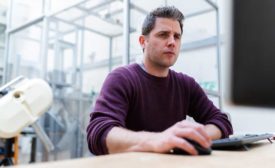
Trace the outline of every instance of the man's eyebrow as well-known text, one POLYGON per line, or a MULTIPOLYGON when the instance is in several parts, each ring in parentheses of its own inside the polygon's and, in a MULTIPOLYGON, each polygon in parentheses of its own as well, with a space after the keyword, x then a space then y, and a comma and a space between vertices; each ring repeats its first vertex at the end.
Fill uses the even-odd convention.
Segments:
POLYGON ((181 36, 183 34, 179 33, 175 33, 175 35, 181 36))
MULTIPOLYGON (((159 30, 161 31, 157 32, 157 34, 164 33, 170 33, 172 31, 166 30, 159 30)), ((181 35, 180 31, 178 34, 178 32, 174 32, 174 34, 179 35, 181 35)))
POLYGON ((169 33, 171 32, 166 30, 162 30, 156 33, 159 33, 157 34, 162 33, 169 33))

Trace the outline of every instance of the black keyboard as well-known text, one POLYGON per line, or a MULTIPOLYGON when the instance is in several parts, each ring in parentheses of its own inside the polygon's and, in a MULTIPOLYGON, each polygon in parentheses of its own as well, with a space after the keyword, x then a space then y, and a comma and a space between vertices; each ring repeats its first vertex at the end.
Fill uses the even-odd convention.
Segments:
POLYGON ((255 142, 266 139, 271 140, 269 139, 274 137, 274 135, 272 134, 267 133, 265 134, 249 134, 241 136, 231 137, 230 138, 220 139, 212 141, 212 145, 211 148, 214 149, 218 149, 222 150, 225 149, 227 150, 240 148, 252 143, 255 142))

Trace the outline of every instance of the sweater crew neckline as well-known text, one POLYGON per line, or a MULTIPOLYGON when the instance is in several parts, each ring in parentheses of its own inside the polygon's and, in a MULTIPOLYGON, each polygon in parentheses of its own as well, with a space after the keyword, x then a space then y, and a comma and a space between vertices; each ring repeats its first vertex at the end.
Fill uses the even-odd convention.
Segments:
POLYGON ((168 74, 166 77, 160 77, 152 75, 147 72, 143 69, 142 68, 139 64, 135 63, 134 64, 134 68, 135 68, 140 72, 147 78, 151 80, 160 83, 158 84, 163 83, 164 83, 164 84, 168 82, 171 74, 170 75, 171 71, 170 68, 168 74))

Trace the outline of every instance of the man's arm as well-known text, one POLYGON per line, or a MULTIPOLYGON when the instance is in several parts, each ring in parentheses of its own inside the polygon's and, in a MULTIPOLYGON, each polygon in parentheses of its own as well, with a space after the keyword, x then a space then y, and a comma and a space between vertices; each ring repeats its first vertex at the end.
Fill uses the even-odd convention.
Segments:
POLYGON ((230 121, 228 117, 225 113, 222 113, 220 109, 218 109, 208 97, 198 83, 197 83, 192 79, 190 83, 191 93, 191 97, 190 112, 188 115, 194 118, 196 122, 202 123, 202 124, 206 125, 207 131, 210 137, 214 140, 214 139, 225 138, 232 134, 233 133, 233 129, 230 121))
POLYGON ((184 120, 179 122, 162 132, 155 133, 151 132, 143 132, 145 131, 137 132, 132 131, 119 127, 113 127, 107 135, 106 139, 106 143, 109 153, 128 152, 132 151, 133 152, 148 152, 167 153, 172 149, 177 147, 182 149, 193 155, 197 155, 197 152, 193 146, 183 138, 191 139, 196 141, 204 147, 208 148, 211 144, 211 139, 207 133, 207 127, 200 124, 184 120))
POLYGON ((216 125, 212 124, 207 124, 205 127, 207 133, 212 140, 220 139, 222 137, 222 133, 221 131, 216 125))

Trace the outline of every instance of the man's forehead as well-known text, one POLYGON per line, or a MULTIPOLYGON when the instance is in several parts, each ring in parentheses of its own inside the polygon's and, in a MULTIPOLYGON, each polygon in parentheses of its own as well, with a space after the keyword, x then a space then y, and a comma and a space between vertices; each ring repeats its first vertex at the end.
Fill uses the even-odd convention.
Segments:
POLYGON ((169 31, 169 32, 171 31, 181 34, 181 30, 179 22, 177 20, 166 18, 157 18, 155 24, 154 28, 156 32, 157 31, 169 31))

